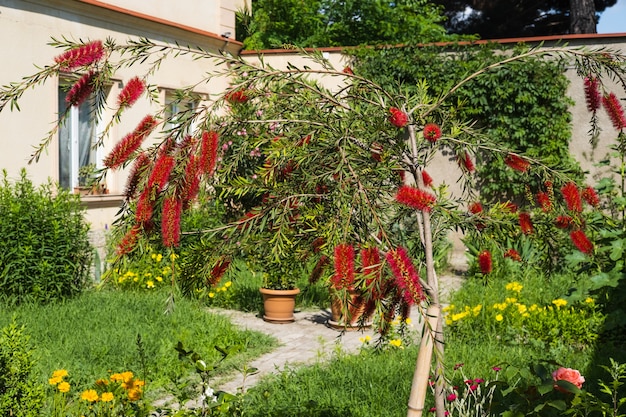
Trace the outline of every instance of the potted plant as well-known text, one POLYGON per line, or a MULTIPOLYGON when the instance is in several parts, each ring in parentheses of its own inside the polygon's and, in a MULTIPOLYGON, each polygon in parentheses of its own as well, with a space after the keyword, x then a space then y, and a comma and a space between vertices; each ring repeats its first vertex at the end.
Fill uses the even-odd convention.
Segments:
POLYGON ((74 188, 74 192, 81 195, 92 195, 107 194, 108 192, 105 184, 100 181, 100 171, 95 164, 92 163, 85 165, 79 168, 78 186, 74 188))
POLYGON ((289 323, 295 321, 294 310, 295 310, 296 296, 301 292, 296 286, 296 281, 301 272, 299 265, 290 256, 286 256, 279 260, 273 260, 265 265, 265 271, 263 275, 263 284, 260 290, 263 298, 264 308, 263 319, 268 322, 275 323, 289 323))

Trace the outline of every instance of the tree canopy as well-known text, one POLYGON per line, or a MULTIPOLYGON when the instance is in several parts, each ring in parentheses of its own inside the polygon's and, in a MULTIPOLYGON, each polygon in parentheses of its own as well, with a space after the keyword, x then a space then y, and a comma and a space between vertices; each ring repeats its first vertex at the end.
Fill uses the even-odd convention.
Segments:
POLYGON ((252 0, 252 10, 238 11, 237 28, 238 40, 243 41, 245 48, 254 50, 279 47, 290 44, 302 47, 347 46, 369 44, 387 44, 429 42, 450 39, 443 26, 444 17, 440 6, 436 6, 427 0, 400 0, 393 2, 382 0, 252 0))
POLYGON ((615 4, 616 0, 531 0, 512 1, 490 0, 433 0, 433 2, 444 7, 444 14, 447 18, 445 26, 450 33, 463 34, 477 34, 484 39, 492 39, 508 37, 515 37, 553 35, 572 33, 595 33, 595 24, 599 18, 598 13, 615 4), (580 29, 580 21, 583 17, 589 21, 586 29, 580 29), (572 23, 571 16, 577 21, 572 23))

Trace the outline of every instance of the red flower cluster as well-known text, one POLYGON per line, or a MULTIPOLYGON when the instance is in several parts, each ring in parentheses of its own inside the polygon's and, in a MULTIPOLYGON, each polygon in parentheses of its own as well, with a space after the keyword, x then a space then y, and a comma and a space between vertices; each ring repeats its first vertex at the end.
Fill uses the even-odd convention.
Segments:
POLYGON ((352 75, 354 74, 352 69, 348 66, 347 66, 343 68, 342 72, 346 74, 352 75))
POLYGON ((207 284, 211 287, 215 286, 219 282, 226 272, 231 263, 231 260, 223 256, 221 256, 216 262, 211 270, 211 272, 207 284))
POLYGON ((135 196, 139 182, 142 172, 150 166, 151 162, 149 158, 146 153, 141 153, 135 160, 131 169, 127 182, 124 195, 129 200, 133 199, 135 196))
POLYGON ((492 257, 490 252, 486 250, 482 250, 478 255, 478 263, 480 270, 483 275, 486 275, 492 272, 492 257))
POLYGON ((228 102, 233 103, 244 103, 248 101, 249 100, 249 96, 247 95, 246 91, 242 89, 243 90, 237 90, 228 92, 225 96, 225 98, 228 102))
POLYGON ((594 207, 598 206, 600 202, 599 198, 596 192, 593 187, 589 186, 588 186, 583 190, 582 194, 582 198, 590 205, 594 207))
POLYGON ((582 212, 582 204, 581 197, 578 188, 574 182, 569 182, 561 188, 561 192, 563 196, 567 206, 568 210, 578 212, 582 212))
POLYGON ((181 198, 185 206, 192 200, 196 197, 199 191, 200 187, 200 180, 199 163, 198 158, 194 155, 190 155, 187 164, 185 168, 185 177, 181 193, 181 198))
POLYGON ((116 250, 116 253, 121 256, 125 255, 131 252, 134 248, 137 242, 139 235, 140 229, 138 225, 134 225, 124 236, 121 240, 116 250))
POLYGON ((532 221, 529 214, 525 212, 521 212, 518 216, 520 228, 521 228, 522 233, 527 235, 532 233, 533 231, 533 226, 532 221))
POLYGON ((602 98, 599 89, 599 82, 597 78, 593 77, 586 77, 584 80, 584 86, 585 98, 588 110, 592 112, 597 111, 600 107, 602 98))
POLYGON ((550 211, 552 207, 552 205, 550 197, 546 192, 538 192, 536 196, 537 202, 543 211, 546 212, 550 211))
POLYGON ((433 180, 431 176, 424 170, 422 170, 422 179, 425 187, 431 187, 433 183, 433 180))
POLYGON ((517 262, 521 262, 522 260, 520 254, 515 250, 511 248, 504 253, 504 257, 507 258, 509 258, 517 262))
POLYGON ((165 185, 168 181, 175 164, 175 160, 173 156, 167 154, 164 152, 156 159, 153 170, 148 180, 148 189, 155 187, 157 191, 161 191, 165 185))
POLYGON ((562 229, 564 229, 569 228, 573 221, 573 218, 569 216, 565 215, 561 215, 556 218, 555 223, 556 227, 562 229))
POLYGON ((570 233, 571 240, 576 247, 582 252, 586 254, 591 254, 593 250, 593 244, 588 238, 582 230, 575 230, 570 233))
POLYGON ((139 98, 145 90, 145 85, 143 81, 137 77, 132 77, 126 84, 118 96, 117 103, 120 108, 125 107, 129 107, 133 105, 139 98))
POLYGON ((506 156, 504 161, 506 165, 519 172, 524 173, 527 171, 530 166, 530 162, 516 154, 511 153, 506 156))
POLYGON ((211 175, 216 166, 219 141, 219 137, 217 132, 205 132, 202 133, 200 154, 199 167, 200 172, 211 175))
POLYGON ((414 209, 423 211, 430 212, 436 201, 436 197, 428 192, 409 186, 401 186, 398 190, 395 198, 398 203, 405 205, 414 209))
POLYGON ((504 205, 503 210, 510 213, 516 213, 518 209, 517 205, 509 201, 507 201, 504 205))
POLYGON ((610 118, 615 129, 620 130, 626 128, 626 117, 623 109, 618 99, 614 93, 610 93, 602 98, 602 103, 610 118))
POLYGON ((468 205, 468 209, 471 214, 479 214, 483 212, 483 207, 481 203, 479 202, 472 202, 468 205))
POLYGON ((435 142, 441 137, 442 133, 440 128, 437 124, 433 123, 429 123, 424 126, 423 133, 424 138, 429 141, 433 143, 435 142))
POLYGON ((102 42, 98 40, 81 45, 65 52, 54 59, 59 66, 60 70, 66 72, 70 72, 80 67, 87 66, 100 60, 104 55, 104 48, 102 42))
POLYGON ((393 107, 392 106, 389 110, 390 114, 389 119, 390 123, 399 128, 401 128, 407 125, 408 123, 408 115, 404 112, 397 108, 393 107))
POLYGON ((108 156, 103 160, 103 164, 110 169, 116 169, 126 162, 133 152, 135 152, 141 145, 144 140, 154 129, 158 123, 154 116, 148 115, 141 121, 134 131, 122 138, 115 146, 108 156))
POLYGON ((171 196, 166 198, 163 202, 161 227, 162 239, 164 246, 169 247, 178 246, 180 239, 180 218, 182 210, 182 201, 175 196, 171 196))
POLYGON ((151 220, 153 212, 152 196, 150 188, 145 188, 138 198, 135 213, 135 219, 138 224, 143 224, 148 222, 151 220))
POLYGON ((331 280, 332 288, 339 290, 344 288, 349 289, 353 286, 355 277, 354 272, 354 265, 355 251, 353 246, 348 244, 338 244, 334 250, 334 262, 335 272, 331 280))
POLYGON ((395 278, 396 283, 401 290, 405 302, 410 305, 418 304, 426 298, 421 284, 419 280, 419 276, 406 250, 402 247, 399 247, 394 250, 387 251, 386 259, 390 267, 395 278))
POLYGON ((475 167, 470 155, 467 151, 462 155, 457 158, 462 169, 464 168, 467 172, 471 174, 475 171, 475 167))
POLYGON ((72 106, 79 106, 89 97, 93 90, 93 81, 97 74, 95 71, 92 70, 82 76, 71 88, 68 92, 65 98, 66 103, 72 106))

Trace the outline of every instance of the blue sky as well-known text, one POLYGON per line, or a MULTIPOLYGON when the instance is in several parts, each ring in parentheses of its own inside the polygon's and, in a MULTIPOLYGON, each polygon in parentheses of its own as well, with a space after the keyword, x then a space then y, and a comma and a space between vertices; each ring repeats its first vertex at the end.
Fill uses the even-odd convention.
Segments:
POLYGON ((599 23, 597 26, 597 33, 626 33, 626 0, 618 0, 618 2, 612 7, 606 9, 600 16, 599 23))

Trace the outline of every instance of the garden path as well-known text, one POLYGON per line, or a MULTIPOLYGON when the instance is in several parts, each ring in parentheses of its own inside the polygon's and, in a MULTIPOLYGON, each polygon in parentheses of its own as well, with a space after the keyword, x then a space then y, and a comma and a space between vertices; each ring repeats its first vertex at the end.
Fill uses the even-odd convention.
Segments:
MULTIPOLYGON (((279 342, 279 347, 273 351, 262 356, 247 365, 260 370, 257 374, 249 376, 244 380, 242 375, 236 374, 231 379, 220 382, 213 388, 233 393, 252 386, 261 378, 270 373, 279 372, 285 369, 308 364, 328 358, 336 347, 340 348, 342 352, 356 352, 362 344, 359 339, 369 334, 374 340, 375 332, 371 329, 341 332, 328 326, 327 322, 330 317, 329 309, 310 311, 296 311, 295 316, 295 322, 286 324, 273 324, 263 321, 257 314, 228 310, 214 309, 215 312, 228 316, 234 324, 246 329, 262 332, 275 337, 279 342)), ((465 255, 461 253, 456 253, 451 256, 449 272, 439 276, 440 290, 444 304, 452 291, 459 288, 463 281, 462 273, 466 270, 465 255)), ((414 310, 411 315, 413 323, 420 323, 418 313, 414 310)))

